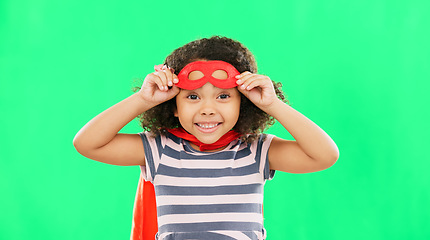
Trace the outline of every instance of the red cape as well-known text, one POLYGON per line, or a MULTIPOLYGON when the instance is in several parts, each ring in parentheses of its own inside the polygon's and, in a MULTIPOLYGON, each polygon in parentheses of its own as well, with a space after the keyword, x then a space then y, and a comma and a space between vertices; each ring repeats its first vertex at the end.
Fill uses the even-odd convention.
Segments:
POLYGON ((144 180, 141 174, 140 177, 136 194, 135 199, 133 214, 132 228, 130 240, 154 240, 155 236, 158 231, 157 216, 155 196, 155 193, 153 184, 149 182, 144 180))

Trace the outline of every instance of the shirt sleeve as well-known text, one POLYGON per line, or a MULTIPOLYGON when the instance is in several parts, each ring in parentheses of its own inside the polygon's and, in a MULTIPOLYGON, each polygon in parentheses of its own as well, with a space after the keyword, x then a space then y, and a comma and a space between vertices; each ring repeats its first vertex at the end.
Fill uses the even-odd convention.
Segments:
POLYGON ((262 172, 264 177, 264 180, 269 180, 273 179, 275 172, 275 170, 270 170, 268 155, 268 151, 272 140, 274 136, 275 135, 267 134, 263 134, 259 137, 258 142, 258 149, 260 149, 261 158, 260 167, 260 172, 262 172))
POLYGON ((143 132, 139 134, 142 140, 143 145, 145 154, 145 166, 142 165, 140 166, 142 175, 146 181, 153 182, 154 179, 157 173, 157 170, 164 147, 165 137, 160 135, 154 137, 151 133, 147 132, 143 132))

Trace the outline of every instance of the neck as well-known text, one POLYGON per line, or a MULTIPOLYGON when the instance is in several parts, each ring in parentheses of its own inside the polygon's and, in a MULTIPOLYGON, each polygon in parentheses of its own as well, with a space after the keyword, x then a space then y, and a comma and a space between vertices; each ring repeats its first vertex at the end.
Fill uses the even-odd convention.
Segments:
POLYGON ((182 128, 177 128, 173 129, 168 129, 168 133, 169 132, 174 135, 190 142, 192 148, 200 151, 209 152, 218 151, 224 149, 229 143, 238 138, 242 135, 241 134, 233 130, 230 131, 223 135, 220 139, 215 142, 211 144, 207 144, 203 143, 196 138, 196 137, 191 134, 187 132, 182 128))
MULTIPOLYGON (((189 142, 190 146, 195 150, 203 152, 215 152, 220 151, 226 148, 228 144, 219 148, 215 149, 207 150, 209 149, 199 149, 201 148, 197 145, 191 142, 189 142)), ((210 145, 209 143, 208 145, 210 145)))

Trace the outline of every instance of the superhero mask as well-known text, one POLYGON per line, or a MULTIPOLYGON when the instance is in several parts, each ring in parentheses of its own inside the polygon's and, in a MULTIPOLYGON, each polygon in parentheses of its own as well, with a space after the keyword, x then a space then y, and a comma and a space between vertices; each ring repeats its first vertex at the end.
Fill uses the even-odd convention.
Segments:
POLYGON ((232 65, 226 62, 217 60, 211 61, 198 61, 192 62, 188 64, 182 69, 178 75, 179 82, 175 85, 178 87, 184 89, 191 90, 199 88, 206 84, 208 82, 219 88, 226 89, 236 87, 237 85, 235 76, 240 74, 238 70, 232 65), (215 71, 220 70, 227 72, 228 77, 225 79, 219 79, 212 76, 215 71), (201 72, 204 76, 198 79, 194 80, 189 80, 189 74, 195 71, 201 72))

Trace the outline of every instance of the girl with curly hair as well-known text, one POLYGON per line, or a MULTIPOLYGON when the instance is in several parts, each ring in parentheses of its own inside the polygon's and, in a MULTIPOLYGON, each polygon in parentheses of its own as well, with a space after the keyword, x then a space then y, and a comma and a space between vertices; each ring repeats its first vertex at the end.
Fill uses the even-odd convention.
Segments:
POLYGON ((267 76, 258 74, 255 59, 251 52, 238 41, 224 37, 216 36, 193 41, 173 51, 162 64, 155 67, 155 71, 147 75, 142 85, 134 94, 101 113, 86 124, 75 136, 74 147, 84 156, 105 163, 119 165, 140 165, 142 178, 154 185, 156 200, 151 207, 141 205, 150 200, 154 193, 140 194, 143 186, 140 182, 135 204, 132 239, 153 239, 266 239, 266 234, 263 224, 262 206, 263 202, 263 187, 266 180, 272 179, 276 170, 293 173, 315 172, 328 168, 337 161, 339 154, 337 146, 329 136, 313 122, 291 107, 280 89, 280 84, 275 83, 267 76), (264 132, 276 119, 296 140, 286 140, 264 132), (138 116, 145 132, 135 134, 119 134, 120 129, 138 116), (150 229, 136 222, 136 218, 142 218, 143 211, 155 215, 158 225, 150 229))

